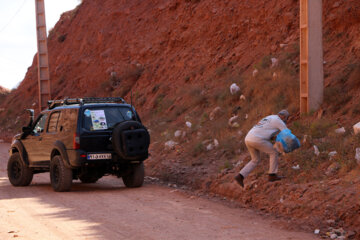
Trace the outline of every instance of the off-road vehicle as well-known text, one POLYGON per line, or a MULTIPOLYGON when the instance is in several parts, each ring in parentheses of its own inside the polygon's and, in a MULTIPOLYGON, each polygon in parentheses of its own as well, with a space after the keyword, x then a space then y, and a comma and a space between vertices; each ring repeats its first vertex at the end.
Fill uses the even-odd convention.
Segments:
POLYGON ((143 161, 148 158, 148 149, 150 142, 150 137, 133 106, 127 103, 121 98, 78 98, 74 99, 54 100, 48 102, 48 109, 41 112, 34 122, 34 111, 29 109, 31 119, 29 125, 23 128, 21 133, 14 137, 9 151, 10 155, 7 168, 8 178, 13 186, 26 186, 30 184, 35 173, 50 172, 51 185, 55 191, 70 191, 73 179, 79 179, 84 183, 94 183, 104 175, 111 174, 123 179, 124 184, 128 187, 141 187, 144 180, 144 168, 143 161))

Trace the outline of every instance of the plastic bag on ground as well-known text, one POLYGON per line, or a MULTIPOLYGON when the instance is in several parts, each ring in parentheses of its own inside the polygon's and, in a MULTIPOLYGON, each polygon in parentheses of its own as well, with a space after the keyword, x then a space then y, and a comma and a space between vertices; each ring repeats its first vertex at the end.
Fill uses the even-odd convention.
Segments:
POLYGON ((300 147, 300 142, 296 136, 291 133, 290 129, 284 129, 278 134, 276 138, 276 142, 280 142, 283 148, 283 150, 286 154, 287 153, 291 152, 300 147))
POLYGON ((230 93, 233 95, 240 91, 240 87, 235 83, 233 83, 230 87, 230 93))

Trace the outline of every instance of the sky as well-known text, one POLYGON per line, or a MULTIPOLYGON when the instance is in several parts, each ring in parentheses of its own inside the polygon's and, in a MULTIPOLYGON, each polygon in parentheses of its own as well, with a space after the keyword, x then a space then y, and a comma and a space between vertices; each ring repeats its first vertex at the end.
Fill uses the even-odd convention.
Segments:
MULTIPOLYGON (((35 8, 35 0, 0 0, 0 86, 10 89, 16 88, 24 78, 27 71, 27 68, 31 66, 34 56, 37 52, 36 35, 35 8)), ((71 10, 81 3, 81 0, 45 0, 45 11, 47 31, 53 28, 56 23, 59 19, 61 14, 66 11, 71 10)))

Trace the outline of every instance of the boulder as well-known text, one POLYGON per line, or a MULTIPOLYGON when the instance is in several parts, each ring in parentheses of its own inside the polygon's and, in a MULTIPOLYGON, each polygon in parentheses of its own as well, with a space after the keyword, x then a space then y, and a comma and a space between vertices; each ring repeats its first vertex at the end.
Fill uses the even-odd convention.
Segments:
POLYGON ((255 68, 252 74, 254 78, 255 77, 258 75, 258 70, 256 69, 255 68))
POLYGON ((353 127, 355 135, 360 133, 360 122, 356 123, 353 127))
POLYGON ((206 151, 211 151, 214 147, 212 144, 208 144, 206 148, 208 150, 206 151))
POLYGON ((298 164, 294 166, 292 166, 292 169, 297 170, 301 169, 300 168, 299 164, 298 164))
POLYGON ((219 146, 219 143, 217 139, 214 139, 214 146, 215 148, 219 146))
POLYGON ((178 143, 174 141, 170 140, 166 142, 165 143, 165 148, 168 149, 174 149, 175 146, 179 144, 178 143))
POLYGON ((178 131, 175 131, 174 135, 177 139, 178 138, 182 136, 182 131, 181 130, 176 130, 178 131))
POLYGON ((346 130, 344 129, 346 128, 342 127, 337 129, 336 128, 335 133, 340 134, 344 134, 346 130))
POLYGON ((276 58, 271 58, 271 62, 272 62, 271 68, 279 66, 278 65, 278 59, 276 58))
POLYGON ((336 155, 337 153, 337 151, 333 151, 329 152, 328 157, 329 155, 330 159, 336 155))
POLYGON ((320 153, 318 147, 315 145, 313 146, 314 150, 314 154, 317 156, 319 156, 320 153))
POLYGON ((277 73, 275 71, 272 76, 274 81, 275 80, 277 79, 277 73))
POLYGON ((217 106, 217 107, 213 109, 209 115, 209 119, 212 121, 213 120, 219 115, 220 115, 221 111, 221 107, 217 106))
POLYGON ((360 166, 360 148, 356 148, 356 152, 355 157, 356 160, 358 165, 360 166))
POLYGON ((235 127, 233 128, 239 127, 239 123, 236 121, 240 118, 236 115, 232 117, 228 120, 228 125, 231 127, 235 127))

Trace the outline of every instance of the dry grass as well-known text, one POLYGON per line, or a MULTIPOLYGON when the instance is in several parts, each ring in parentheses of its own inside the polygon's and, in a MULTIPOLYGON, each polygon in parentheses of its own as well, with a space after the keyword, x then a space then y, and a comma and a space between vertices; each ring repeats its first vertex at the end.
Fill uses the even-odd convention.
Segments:
POLYGON ((330 111, 335 112, 342 109, 352 98, 352 97, 347 91, 343 91, 343 87, 339 85, 335 85, 337 86, 330 86, 325 88, 324 93, 324 103, 328 105, 330 110, 330 111))
POLYGON ((303 177, 295 180, 301 182, 307 181, 304 179, 319 180, 334 176, 342 176, 347 174, 356 167, 355 152, 356 147, 358 147, 360 142, 360 136, 352 135, 349 130, 344 134, 338 134, 334 132, 336 126, 335 122, 329 119, 321 119, 313 120, 310 116, 300 121, 295 121, 290 127, 295 135, 297 135, 301 140, 304 135, 307 135, 307 143, 302 143, 302 147, 292 153, 286 154, 285 158, 289 164, 284 169, 287 174, 294 175, 296 170, 290 169, 291 165, 295 165, 299 164, 303 177), (336 163, 338 164, 339 168, 329 175, 326 175, 327 169, 330 165, 336 163), (317 157, 314 152, 314 144, 318 147, 320 153, 317 157), (337 154, 333 157, 329 157, 328 153, 336 150, 337 154))
MULTIPOLYGON (((173 133, 176 129, 185 130, 184 122, 188 120, 193 124, 192 129, 188 129, 187 140, 182 143, 183 150, 193 158, 210 159, 216 154, 216 163, 220 170, 233 168, 231 162, 239 152, 247 151, 243 140, 246 134, 253 125, 266 115, 275 114, 280 110, 284 108, 288 109, 291 114, 297 114, 299 110, 299 100, 298 63, 294 63, 298 56, 298 51, 295 46, 291 51, 284 53, 277 57, 279 61, 277 66, 271 67, 271 56, 265 56, 256 66, 258 73, 254 78, 251 72, 243 73, 226 65, 216 68, 212 77, 216 78, 216 87, 202 85, 198 83, 178 90, 176 95, 187 99, 184 104, 175 106, 172 111, 173 117, 176 121, 167 125, 168 133, 173 133), (203 141, 216 138, 220 142, 219 147, 208 152, 203 141), (232 128, 228 126, 228 121, 232 114, 238 114, 240 128, 232 128), (212 121, 209 120, 209 114, 216 106, 220 106, 222 114, 212 121), (229 88, 232 83, 236 83, 241 89, 237 96, 230 95, 229 88), (246 100, 239 100, 241 93, 245 96, 246 100), (240 130, 245 134, 241 137, 236 133, 240 130), (249 116, 245 120, 245 115, 249 116), (199 131, 203 134, 198 135, 199 131)), ((354 166, 355 143, 359 144, 358 140, 349 135, 340 137, 333 134, 334 130, 337 126, 335 122, 329 119, 322 119, 314 120, 315 116, 311 113, 288 125, 295 135, 301 140, 307 135, 307 144, 302 144, 301 148, 283 157, 287 162, 280 168, 289 177, 293 177, 295 182, 319 180, 326 178, 325 171, 331 163, 338 162, 341 168, 335 174, 346 174, 354 166), (318 157, 314 153, 313 145, 317 145, 321 153, 318 157), (338 151, 337 155, 330 160, 328 154, 332 151, 338 151), (301 173, 291 168, 299 163, 301 173)), ((335 98, 331 88, 326 91, 328 101, 348 102, 346 95, 341 99, 335 98)), ((267 161, 263 166, 258 168, 255 174, 262 174, 267 171, 268 166, 267 161)), ((171 135, 162 136, 164 141, 172 137, 171 135)), ((162 102, 164 98, 158 98, 157 106, 162 102)), ((212 78, 210 82, 215 82, 212 78)))

